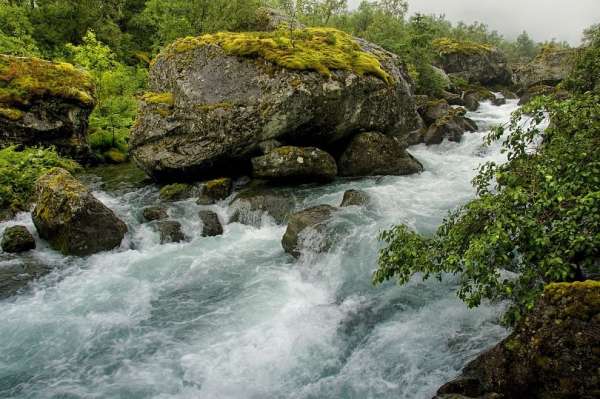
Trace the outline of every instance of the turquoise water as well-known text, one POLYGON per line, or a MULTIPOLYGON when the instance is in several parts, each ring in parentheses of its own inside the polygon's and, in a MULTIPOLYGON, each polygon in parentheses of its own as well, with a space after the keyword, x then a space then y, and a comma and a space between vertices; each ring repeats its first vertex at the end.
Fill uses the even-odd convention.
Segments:
MULTIPOLYGON (((181 221, 191 242, 161 246, 156 232, 138 221, 141 208, 157 200, 157 187, 103 191, 101 181, 96 182, 96 195, 127 222, 131 231, 121 249, 81 259, 65 258, 38 241, 38 250, 21 258, 0 253, 0 268, 21 262, 36 262, 55 267, 54 271, 17 296, 0 301, 0 398, 287 398, 431 398, 440 385, 457 375, 466 362, 508 334, 497 322, 503 306, 489 304, 472 311, 454 296, 455 280, 421 282, 418 278, 403 288, 390 284, 374 289, 369 280, 376 265, 378 232, 397 223, 405 223, 422 232, 433 232, 447 212, 474 196, 470 182, 478 165, 488 160, 503 160, 498 147, 482 148, 483 133, 467 134, 460 144, 446 142, 436 147, 415 146, 409 150, 424 164, 426 172, 416 176, 375 178, 296 190, 298 209, 317 204, 339 205, 344 191, 353 187, 367 191, 374 200, 371 209, 347 208, 337 214, 335 230, 344 233, 329 253, 317 255, 307 251, 298 261, 286 255, 279 244, 285 229, 265 218, 260 228, 235 224, 227 225, 223 237, 200 238, 199 206, 192 200, 176 203, 169 210, 172 218, 181 221)), ((513 101, 499 108, 484 103, 478 112, 470 114, 484 130, 493 124, 506 122, 517 103, 513 101)), ((21 214, 14 220, 0 224, 0 230, 17 223, 33 228, 29 215, 21 214)), ((210 207, 225 220, 230 212, 225 202, 210 207)))

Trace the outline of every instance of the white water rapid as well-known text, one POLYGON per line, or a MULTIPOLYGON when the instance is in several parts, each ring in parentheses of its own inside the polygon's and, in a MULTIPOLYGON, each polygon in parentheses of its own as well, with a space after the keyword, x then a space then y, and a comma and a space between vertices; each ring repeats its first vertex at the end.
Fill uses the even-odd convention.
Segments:
MULTIPOLYGON (((56 267, 54 271, 16 295, 0 301, 0 398, 166 398, 215 399, 324 398, 347 399, 385 398, 430 399, 441 384, 456 376, 469 360, 508 334, 497 322, 503 306, 490 304, 469 310, 455 295, 456 281, 451 278, 423 283, 418 277, 402 288, 392 283, 379 287, 371 286, 371 275, 376 265, 379 231, 401 222, 423 233, 434 231, 448 211, 475 196, 470 182, 479 164, 489 160, 502 161, 498 145, 482 148, 484 133, 492 125, 506 122, 518 105, 511 101, 498 108, 484 102, 477 112, 468 114, 480 125, 480 133, 466 134, 461 143, 411 147, 410 152, 424 164, 426 171, 420 175, 345 181, 317 188, 298 188, 298 209, 317 204, 339 205, 344 191, 353 187, 367 191, 374 201, 373 209, 345 208, 336 216, 348 234, 330 253, 303 257, 297 262, 283 252, 280 242, 286 228, 268 222, 259 228, 235 224, 227 225, 222 237, 202 238, 199 233, 198 205, 192 200, 176 203, 169 210, 171 217, 181 222, 191 242, 159 246, 158 234, 138 220, 142 208, 156 200, 159 191, 153 186, 133 190, 95 191, 96 196, 119 214, 129 225, 130 234, 122 249, 85 258, 64 258, 38 239, 38 249, 20 257, 0 253, 0 268, 27 261, 56 267)), ((0 224, 0 233, 10 225, 23 224, 35 232, 30 216, 22 213, 13 220, 0 224)), ((225 202, 210 207, 224 219, 229 211, 225 202)))

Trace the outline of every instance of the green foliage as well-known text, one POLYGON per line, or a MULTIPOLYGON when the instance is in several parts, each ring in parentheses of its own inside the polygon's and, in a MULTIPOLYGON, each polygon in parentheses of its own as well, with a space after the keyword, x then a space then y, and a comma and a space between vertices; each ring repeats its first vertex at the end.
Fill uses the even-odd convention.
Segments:
POLYGON ((349 70, 361 75, 373 75, 389 83, 391 78, 382 68, 379 60, 370 53, 363 51, 351 36, 341 31, 331 28, 308 28, 301 30, 294 30, 294 42, 286 29, 282 29, 272 32, 219 33, 197 37, 188 37, 178 40, 169 46, 161 53, 160 57, 168 57, 195 49, 207 45, 218 44, 226 53, 241 56, 260 57, 288 69, 303 70, 314 70, 328 77, 332 70, 349 70))
MULTIPOLYGON (((471 306, 478 306, 483 299, 496 300, 510 300, 513 306, 507 314, 508 323, 518 319, 523 312, 531 308, 547 283, 573 280, 581 277, 584 270, 594 269, 600 246, 600 152, 596 151, 600 144, 600 95, 588 93, 562 102, 540 97, 514 114, 509 128, 511 132, 503 142, 509 161, 505 165, 485 164, 474 181, 479 197, 450 215, 433 237, 423 237, 400 226, 380 235, 387 246, 381 251, 378 270, 374 275, 374 282, 379 283, 395 277, 403 284, 415 273, 423 273, 423 278, 451 273, 461 275, 461 282, 458 295, 471 306), (554 123, 543 131, 539 126, 547 114, 554 123)), ((488 140, 498 140, 503 137, 504 129, 499 127, 488 140)))
POLYGON ((39 55, 39 51, 35 42, 32 37, 33 31, 33 26, 30 22, 24 9, 15 5, 4 4, 0 3, 0 49, 3 54, 7 54, 21 56, 32 56, 39 55))
POLYGON ((54 167, 60 167, 68 170, 72 172, 78 170, 79 166, 73 161, 61 157, 52 149, 28 148, 20 151, 15 147, 9 147, 0 150, 0 209, 9 208, 15 210, 26 210, 30 203, 31 197, 37 178, 54 167))
POLYGON ((578 53, 576 57, 574 70, 570 77, 564 83, 564 87, 580 93, 593 90, 600 92, 600 23, 586 30, 584 34, 584 49, 578 53))

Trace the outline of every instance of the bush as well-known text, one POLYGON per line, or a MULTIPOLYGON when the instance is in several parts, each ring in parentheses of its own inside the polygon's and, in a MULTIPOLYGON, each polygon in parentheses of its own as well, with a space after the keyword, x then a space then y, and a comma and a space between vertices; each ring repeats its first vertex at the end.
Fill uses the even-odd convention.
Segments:
POLYGON ((5 148, 0 150, 0 209, 4 209, 9 208, 17 211, 26 210, 30 203, 32 193, 37 179, 44 173, 54 167, 60 167, 68 170, 72 172, 76 171, 80 168, 76 162, 60 157, 54 149, 28 148, 21 151, 14 147, 5 148))

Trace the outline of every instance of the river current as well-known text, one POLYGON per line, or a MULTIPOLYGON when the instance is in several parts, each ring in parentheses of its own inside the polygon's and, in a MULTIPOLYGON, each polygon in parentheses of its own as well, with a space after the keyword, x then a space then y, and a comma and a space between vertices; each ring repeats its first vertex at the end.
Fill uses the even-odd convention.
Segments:
MULTIPOLYGON (((81 259, 61 256, 38 239, 38 249, 20 257, 0 253, 0 268, 26 261, 52 266, 54 270, 18 295, 0 301, 0 398, 174 398, 212 399, 325 398, 347 399, 384 398, 430 399, 441 384, 455 377, 470 359, 508 335, 498 322, 503 309, 502 304, 488 304, 470 310, 455 296, 456 278, 423 282, 417 277, 401 288, 393 283, 372 287, 370 277, 376 266, 379 232, 401 222, 423 233, 432 233, 448 212, 475 196, 470 182, 481 162, 503 160, 498 143, 484 148, 483 139, 490 126, 506 122, 517 107, 515 100, 497 108, 486 102, 470 116, 480 125, 480 133, 466 133, 461 143, 411 147, 409 151, 424 164, 425 172, 414 176, 370 178, 295 189, 299 209, 318 204, 339 205, 345 189, 364 189, 374 202, 370 208, 347 207, 337 213, 336 222, 344 232, 330 253, 315 255, 308 252, 297 261, 284 253, 280 241, 286 229, 265 218, 261 227, 228 224, 222 237, 202 238, 194 199, 173 204, 169 210, 171 218, 181 222, 190 242, 160 246, 157 232, 139 221, 142 208, 158 199, 157 186, 108 188, 100 178, 91 179, 97 197, 115 211, 128 225, 130 232, 121 249, 81 259)), ((35 232, 30 216, 24 213, 0 225, 0 234, 8 225, 23 224, 35 232)), ((230 212, 225 201, 211 207, 225 221, 230 212)))

